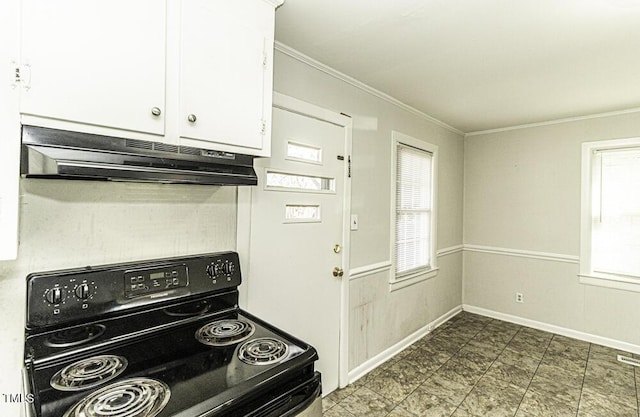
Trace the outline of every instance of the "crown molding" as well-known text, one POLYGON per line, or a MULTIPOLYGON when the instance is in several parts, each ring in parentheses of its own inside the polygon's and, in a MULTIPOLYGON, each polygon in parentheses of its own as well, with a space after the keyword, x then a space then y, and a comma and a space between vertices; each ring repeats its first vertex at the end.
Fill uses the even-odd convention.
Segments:
MULTIPOLYGON (((509 126, 499 128, 476 131, 466 133, 419 110, 391 96, 337 70, 312 58, 295 49, 288 46, 278 41, 275 41, 275 50, 287 55, 320 71, 390 103, 400 108, 421 118, 431 122, 447 130, 465 137, 470 137, 530 128, 547 126, 586 120, 609 117, 628 114, 640 113, 640 107, 608 112, 564 118, 533 123, 509 126)), ((268 1, 278 2, 281 0, 263 0, 268 1)))
POLYGON ((640 107, 639 107, 616 111, 580 116, 571 117, 540 122, 505 127, 471 132, 465 134, 465 138, 469 137, 502 132, 538 127, 547 126, 566 123, 601 118, 636 113, 640 112, 640 107))
POLYGON ((280 6, 284 3, 284 0, 262 0, 265 2, 271 5, 275 8, 279 7, 280 6))
POLYGON ((433 123, 451 132, 464 136, 464 132, 441 121, 413 107, 406 104, 395 98, 372 87, 331 67, 316 60, 278 41, 275 41, 275 49, 295 59, 331 76, 362 90, 376 97, 386 101, 398 107, 423 119, 433 123))

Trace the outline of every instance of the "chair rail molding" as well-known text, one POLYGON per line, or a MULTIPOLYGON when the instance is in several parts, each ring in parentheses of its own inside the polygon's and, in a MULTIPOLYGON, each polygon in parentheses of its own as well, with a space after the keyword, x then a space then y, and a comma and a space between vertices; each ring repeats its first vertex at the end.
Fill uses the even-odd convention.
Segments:
POLYGON ((477 245, 473 244, 464 244, 464 251, 472 252, 485 253, 508 256, 528 258, 551 261, 579 264, 580 257, 572 255, 546 252, 533 251, 499 247, 477 245))

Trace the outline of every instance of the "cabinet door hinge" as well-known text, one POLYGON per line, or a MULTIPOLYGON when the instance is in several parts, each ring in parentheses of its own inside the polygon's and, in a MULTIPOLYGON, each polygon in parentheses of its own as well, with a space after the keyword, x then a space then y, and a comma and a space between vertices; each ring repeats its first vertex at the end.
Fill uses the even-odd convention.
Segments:
POLYGON ((263 57, 262 64, 264 69, 267 69, 268 63, 268 57, 266 53, 263 53, 263 57))
POLYGON ((265 136, 266 132, 267 125, 265 120, 261 120, 260 125, 260 134, 265 136))

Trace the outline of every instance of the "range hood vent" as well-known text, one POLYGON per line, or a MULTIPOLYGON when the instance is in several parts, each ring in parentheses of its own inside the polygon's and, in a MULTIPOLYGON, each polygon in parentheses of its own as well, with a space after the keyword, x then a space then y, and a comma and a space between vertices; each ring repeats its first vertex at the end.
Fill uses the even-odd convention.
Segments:
POLYGON ((21 174, 29 178, 39 178, 126 181, 216 185, 257 185, 257 177, 253 167, 253 156, 146 141, 111 137, 30 126, 22 126, 22 137, 21 174))

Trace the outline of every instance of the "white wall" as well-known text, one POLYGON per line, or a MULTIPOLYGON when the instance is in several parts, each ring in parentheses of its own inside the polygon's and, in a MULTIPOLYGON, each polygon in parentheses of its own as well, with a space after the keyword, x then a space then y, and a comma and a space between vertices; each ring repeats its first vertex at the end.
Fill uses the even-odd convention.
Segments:
POLYGON ((464 242, 475 249, 506 252, 502 254, 466 250, 464 254, 464 304, 549 324, 584 333, 640 346, 640 332, 637 327, 640 320, 640 293, 629 292, 579 284, 577 275, 580 237, 580 184, 581 142, 640 136, 640 113, 633 113, 466 137, 465 149, 464 242), (542 252, 531 258, 519 257, 517 251, 542 252), (524 304, 515 303, 515 291, 524 293, 524 304), (538 255, 557 259, 539 259, 538 255))
MULTIPOLYGON (((2 357, 0 364, 0 394, 17 394, 21 392, 21 371, 23 355, 26 290, 24 277, 31 272, 74 267, 236 249, 236 187, 225 187, 47 180, 22 179, 20 202, 19 252, 17 260, 0 262, 0 311, 3 315, 0 330, 0 350, 2 357)), ((19 416, 20 405, 7 403, 0 395, 0 416, 19 416)))
MULTIPOLYGON (((463 140, 462 136, 366 92, 277 50, 275 58, 275 90, 279 92, 337 112, 345 113, 353 117, 352 186, 351 212, 359 215, 359 230, 351 232, 351 252, 350 267, 365 270, 375 264, 389 262, 391 238, 390 233, 391 131, 396 130, 407 135, 439 145, 438 249, 462 244, 463 140)), ((350 351, 349 369, 353 369, 400 341, 461 303, 461 252, 439 258, 441 270, 436 278, 393 292, 389 292, 389 270, 378 272, 350 281, 350 351)))

